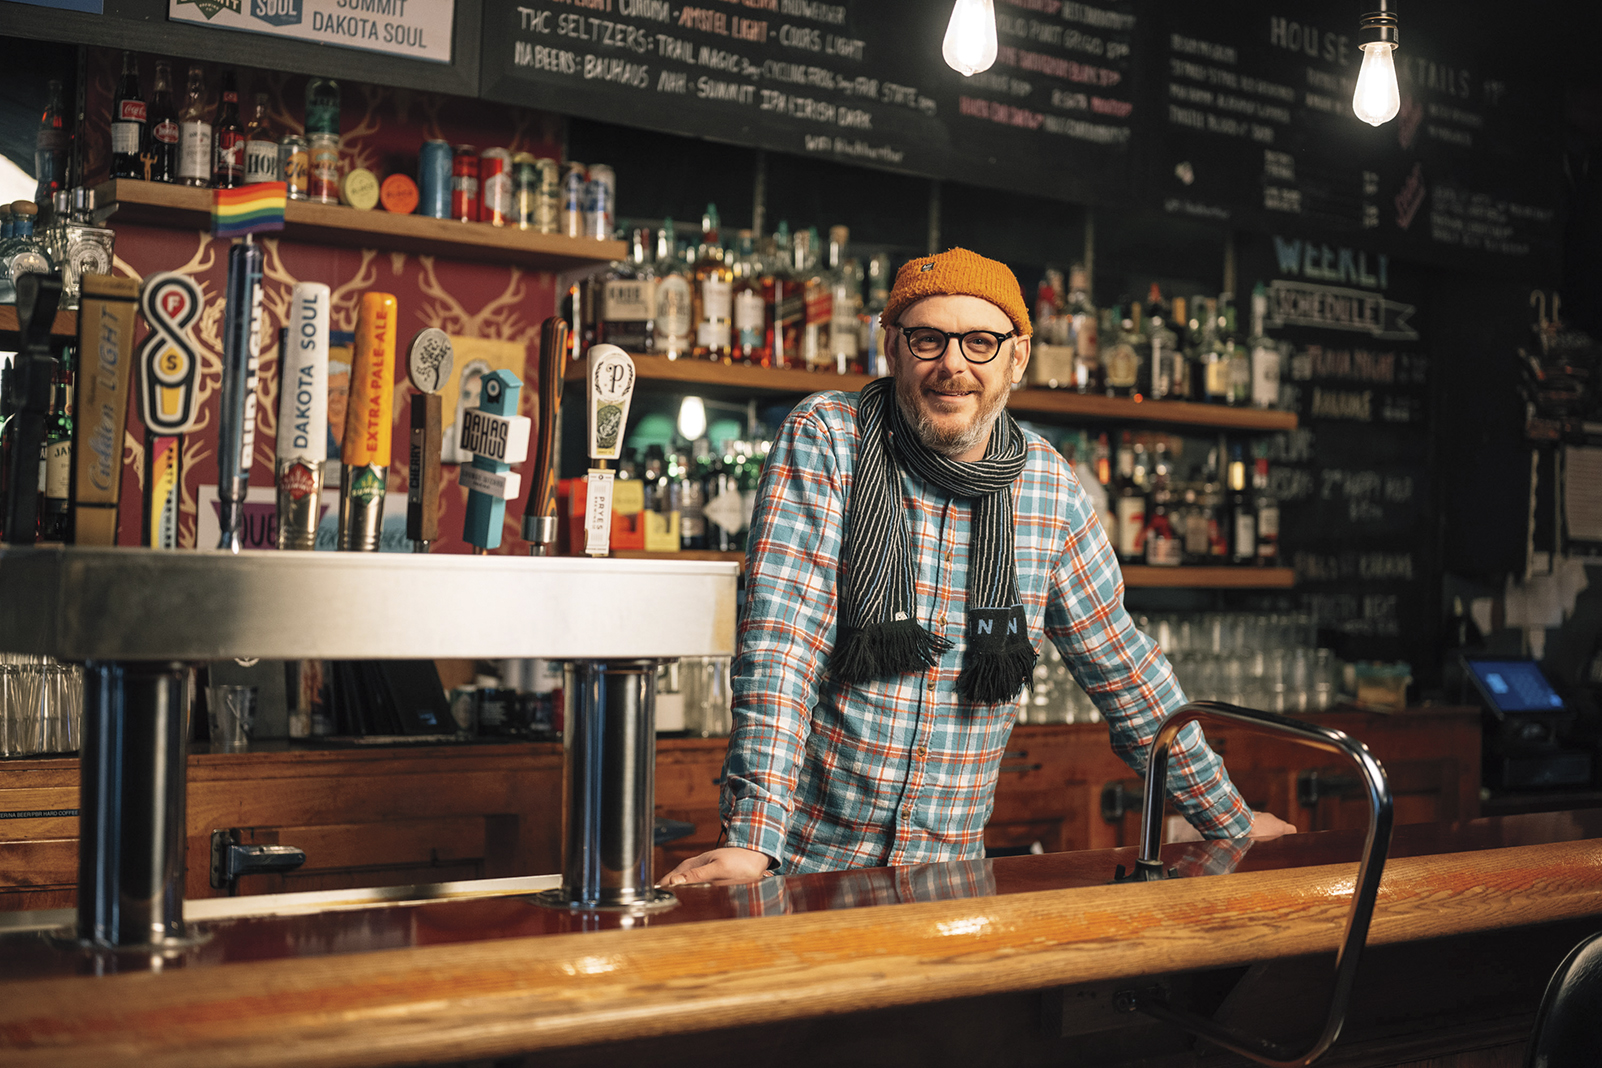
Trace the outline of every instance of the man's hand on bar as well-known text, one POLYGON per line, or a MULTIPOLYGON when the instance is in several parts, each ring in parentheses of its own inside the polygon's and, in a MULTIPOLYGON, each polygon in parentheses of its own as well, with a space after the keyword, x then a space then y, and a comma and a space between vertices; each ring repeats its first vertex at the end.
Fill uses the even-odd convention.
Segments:
POLYGON ((1274 815, 1264 812, 1254 812, 1251 827, 1247 836, 1254 839, 1269 839, 1278 837, 1285 834, 1292 834, 1297 833, 1297 828, 1292 824, 1274 815))
POLYGON ((744 884, 760 880, 768 870, 770 858, 763 852, 735 847, 723 847, 699 854, 682 862, 658 882, 658 886, 665 887, 690 883, 710 883, 716 885, 744 884))

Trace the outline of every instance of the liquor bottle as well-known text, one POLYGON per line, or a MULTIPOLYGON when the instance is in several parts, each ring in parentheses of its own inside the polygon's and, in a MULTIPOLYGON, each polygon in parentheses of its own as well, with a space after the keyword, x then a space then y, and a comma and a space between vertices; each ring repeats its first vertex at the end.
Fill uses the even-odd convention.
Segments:
POLYGON ((647 551, 660 552, 667 551, 676 552, 681 550, 679 486, 669 477, 669 465, 661 444, 647 445, 642 474, 645 497, 644 505, 645 547, 647 551))
POLYGON ((656 277, 655 351, 672 359, 689 353, 693 345, 693 314, 691 284, 684 265, 677 255, 673 220, 668 218, 659 232, 654 270, 656 277))
POLYGON ((705 515, 707 528, 708 548, 724 552, 738 551, 743 548, 743 534, 745 527, 745 514, 736 458, 733 454, 732 442, 725 442, 722 451, 707 455, 700 479, 706 491, 705 515))
POLYGON ((1249 405, 1251 401, 1251 364, 1249 354, 1238 333, 1238 325, 1235 306, 1221 298, 1223 328, 1222 345, 1225 357, 1226 403, 1235 406, 1249 405))
POLYGON ((738 237, 738 251, 733 266, 733 353, 738 362, 748 365, 771 366, 771 352, 768 348, 767 306, 763 294, 762 267, 755 253, 753 236, 750 230, 741 230, 738 237))
POLYGON ((37 181, 34 202, 41 211, 51 211, 56 192, 68 188, 67 168, 70 152, 70 137, 67 124, 67 113, 63 98, 63 82, 51 79, 47 84, 48 96, 36 135, 35 170, 37 181))
POLYGON ((246 127, 244 149, 244 184, 279 181, 279 151, 277 141, 273 133, 269 116, 269 96, 265 93, 256 93, 253 116, 246 127))
POLYGON ((1268 302, 1267 288, 1259 283, 1252 292, 1252 335, 1249 341, 1251 369, 1251 402, 1254 407, 1266 409, 1278 407, 1282 360, 1282 356, 1277 342, 1266 336, 1265 330, 1268 302))
POLYGON ((809 370, 822 370, 828 365, 829 331, 833 318, 833 290, 826 272, 820 262, 816 228, 796 233, 796 272, 803 289, 803 298, 805 307, 802 340, 802 365, 809 370))
POLYGON ((1162 302, 1158 287, 1154 282, 1151 287, 1151 298, 1147 306, 1150 359, 1150 386, 1147 396, 1153 400, 1172 400, 1182 396, 1180 391, 1185 376, 1182 368, 1185 358, 1179 346, 1178 336, 1168 325, 1167 309, 1162 302))
POLYGON ((111 177, 146 179, 144 156, 146 152, 148 117, 147 105, 141 93, 136 59, 133 53, 124 51, 123 55, 122 72, 114 101, 111 125, 111 177))
POLYGON ((213 159, 212 184, 214 188, 235 188, 245 183, 245 133, 240 121, 236 80, 232 70, 225 70, 222 74, 220 103, 213 132, 213 159))
POLYGON ((786 222, 781 220, 774 236, 774 250, 763 282, 769 329, 768 346, 771 351, 772 366, 784 368, 801 366, 803 333, 805 315, 804 288, 800 274, 796 269, 796 251, 786 222))
POLYGON ((655 270, 647 258, 651 232, 643 227, 632 232, 628 259, 614 265, 602 285, 600 338, 630 352, 647 353, 654 351, 656 339, 655 323, 657 304, 655 270))
POLYGON ((1133 397, 1139 387, 1143 366, 1139 347, 1145 343, 1145 338, 1136 331, 1133 319, 1120 316, 1121 309, 1114 307, 1113 312, 1113 321, 1118 332, 1111 345, 1103 349, 1105 369, 1104 383, 1106 395, 1118 397, 1133 397))
POLYGON ((887 354, 885 350, 886 332, 881 320, 893 279, 890 258, 887 253, 880 253, 870 258, 868 272, 868 296, 864 311, 864 319, 860 343, 863 349, 866 374, 880 378, 890 373, 887 354))
POLYGON ((692 353, 696 358, 732 363, 733 271, 725 261, 720 238, 720 220, 715 204, 709 203, 702 219, 702 241, 692 273, 693 319, 695 323, 695 341, 692 353))
POLYGON ((204 73, 199 66, 190 66, 185 100, 179 116, 179 132, 178 174, 180 184, 201 187, 209 186, 213 167, 212 139, 213 129, 206 117, 204 73))
POLYGON ((66 542, 70 533, 70 493, 73 450, 73 346, 67 346, 62 352, 52 375, 52 397, 50 413, 47 419, 44 445, 42 490, 44 499, 39 514, 39 540, 51 542, 66 542))
POLYGON ((1152 566, 1179 566, 1184 560, 1184 540, 1171 511, 1172 495, 1166 473, 1154 480, 1146 517, 1145 547, 1145 564, 1152 566))
POLYGON ((1191 481, 1183 490, 1183 498, 1184 563, 1192 565, 1208 563, 1210 550, 1209 533, 1209 519, 1202 494, 1198 487, 1199 473, 1193 469, 1191 481))
POLYGON ((1189 400, 1193 397, 1192 382, 1192 350, 1189 336, 1188 303, 1185 298, 1176 296, 1171 302, 1166 327, 1174 333, 1175 354, 1172 363, 1174 378, 1171 400, 1189 400))
POLYGON ((14 218, 12 239, 0 254, 0 303, 14 303, 16 299, 15 280, 25 273, 50 274, 56 267, 44 244, 34 236, 34 224, 39 209, 32 201, 18 200, 11 205, 14 218))
POLYGON ((1256 559, 1256 516, 1255 503, 1247 491, 1247 478, 1243 447, 1236 443, 1231 449, 1228 471, 1230 530, 1230 562, 1237 565, 1254 563, 1256 559))
POLYGON ((1059 322, 1063 292, 1059 285, 1061 272, 1048 268, 1038 285, 1032 315, 1032 326, 1037 343, 1048 344, 1060 344, 1065 325, 1059 322))
MULTIPOLYGON (((708 547, 705 513, 706 493, 704 483, 695 477, 690 455, 678 453, 672 457, 668 470, 668 478, 677 485, 680 517, 680 544, 682 550, 704 550, 708 547)), ((706 448, 708 444, 702 438, 691 447, 706 448)))
POLYGON ((141 176, 151 181, 174 183, 179 182, 179 159, 180 129, 172 95, 170 62, 158 61, 155 67, 155 75, 149 109, 149 125, 146 143, 147 160, 141 176))
POLYGON ((1202 392, 1201 399, 1209 403, 1225 404, 1228 399, 1228 376, 1227 353, 1220 335, 1222 320, 1218 312, 1218 301, 1208 297, 1204 302, 1203 311, 1200 320, 1201 339, 1198 348, 1199 359, 1198 376, 1201 381, 1202 392))
POLYGON ((1104 388, 1100 356, 1099 314, 1090 299, 1088 273, 1083 265, 1075 264, 1069 269, 1068 292, 1063 313, 1068 320, 1074 349, 1074 387, 1079 393, 1101 392, 1104 388))
POLYGON ((859 334, 858 317, 861 305, 861 287, 860 268, 846 258, 845 250, 849 240, 849 227, 838 225, 829 229, 827 285, 829 289, 830 317, 828 331, 828 362, 838 374, 859 370, 858 340, 859 334))
POLYGON ((1269 465, 1267 458, 1258 458, 1255 462, 1253 482, 1255 515, 1256 553, 1256 563, 1261 566, 1277 566, 1279 562, 1279 547, 1278 543, 1280 515, 1279 502, 1270 492, 1269 465))
POLYGON ((1145 495, 1136 478, 1135 448, 1131 432, 1124 431, 1118 448, 1116 496, 1114 515, 1116 526, 1115 550, 1120 560, 1129 563, 1139 562, 1142 557, 1145 522, 1145 495))
POLYGON ((333 135, 337 137, 340 132, 339 124, 340 110, 340 90, 337 80, 322 78, 312 78, 307 83, 305 99, 306 104, 305 135, 309 138, 314 135, 333 135))

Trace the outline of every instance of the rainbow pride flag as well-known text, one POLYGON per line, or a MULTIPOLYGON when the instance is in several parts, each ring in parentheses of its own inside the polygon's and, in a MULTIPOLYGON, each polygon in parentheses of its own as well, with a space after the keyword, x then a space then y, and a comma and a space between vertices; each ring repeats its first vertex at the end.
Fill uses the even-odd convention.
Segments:
POLYGON ((234 237, 250 233, 284 229, 287 200, 287 184, 283 182, 264 182, 231 189, 218 189, 214 191, 212 214, 212 233, 218 237, 234 237))

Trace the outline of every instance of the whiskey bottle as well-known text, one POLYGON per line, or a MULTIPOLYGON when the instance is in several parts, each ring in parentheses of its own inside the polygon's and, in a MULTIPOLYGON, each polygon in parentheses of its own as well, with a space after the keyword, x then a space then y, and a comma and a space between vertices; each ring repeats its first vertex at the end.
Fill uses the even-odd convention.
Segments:
POLYGON ((1243 446, 1237 444, 1232 446, 1228 471, 1230 526, 1230 562, 1238 565, 1255 563, 1257 554, 1256 539, 1256 514, 1255 503, 1247 491, 1247 477, 1243 446))
POLYGON ((1265 327, 1268 304, 1268 290, 1260 282, 1254 289, 1252 296, 1252 335, 1248 343, 1251 351, 1251 402, 1254 407, 1265 409, 1278 407, 1282 360, 1282 355, 1277 342, 1266 336, 1265 327))
POLYGON ((1104 388, 1100 357, 1099 315, 1089 296, 1088 272, 1083 265, 1075 264, 1069 271, 1068 292, 1062 314, 1068 319, 1074 351, 1073 386, 1080 393, 1101 392, 1104 388))
POLYGON ((1150 365, 1148 398, 1154 400, 1171 400, 1177 398, 1185 376, 1182 367, 1184 356, 1179 347, 1178 336, 1168 325, 1167 307, 1162 303, 1158 285, 1153 283, 1147 309, 1147 332, 1150 365))
POLYGON ((209 186, 214 163, 212 150, 213 130, 211 123, 207 121, 204 74, 199 66, 190 66, 185 100, 179 118, 178 178, 181 184, 199 187, 209 186))
POLYGON ((768 345, 771 351, 772 366, 783 368, 802 366, 802 349, 805 315, 804 286, 802 278, 796 269, 797 255, 786 221, 780 221, 774 236, 774 248, 763 280, 764 302, 767 308, 768 328, 768 345))
MULTIPOLYGON (((676 484, 680 515, 680 546, 682 550, 704 550, 708 547, 707 528, 705 514, 706 486, 696 475, 690 456, 678 452, 671 459, 667 477, 676 484)), ((703 450, 708 446, 704 439, 699 439, 693 447, 703 450)))
POLYGON ((51 79, 47 84, 47 102, 36 134, 35 173, 37 180, 34 202, 42 211, 50 211, 56 193, 68 187, 67 169, 70 152, 70 137, 67 125, 67 113, 63 98, 63 82, 51 79))
POLYGON ((1253 483, 1256 530, 1256 563, 1261 566, 1279 566, 1279 534, 1280 512, 1279 503, 1270 491, 1269 464, 1267 458, 1258 458, 1255 462, 1253 483))
POLYGON ((244 147, 244 184, 279 181, 279 151, 277 141, 273 134, 269 114, 269 96, 265 93, 256 93, 253 116, 246 127, 244 147))
POLYGON ((148 117, 148 109, 141 93, 136 59, 132 52, 123 52, 122 72, 114 102, 110 129, 111 139, 111 177, 145 179, 145 163, 148 117))
POLYGON ((170 62, 158 61, 155 67, 155 75, 149 109, 148 135, 146 141, 146 153, 140 176, 147 180, 169 183, 178 183, 180 130, 172 95, 170 62))
POLYGON ((1199 360, 1198 376, 1202 386, 1201 399, 1209 403, 1225 404, 1228 399, 1228 354, 1221 340, 1221 319, 1218 312, 1218 302, 1209 297, 1204 303, 1200 324, 1201 338, 1198 348, 1199 360))
POLYGON ((742 230, 738 236, 738 251, 733 264, 733 355, 743 365, 771 366, 771 351, 768 347, 767 305, 764 299, 762 268, 756 256, 752 231, 742 230))
POLYGON ((795 271, 803 296, 804 311, 801 342, 801 365, 810 370, 822 370, 828 363, 829 342, 828 333, 833 318, 832 291, 820 262, 816 228, 809 228, 795 234, 795 271))
POLYGON ((628 259, 614 265, 602 286, 601 340, 635 353, 648 353, 655 349, 656 281, 654 269, 647 259, 650 231, 641 227, 632 232, 628 259))
POLYGON ((881 377, 890 374, 887 354, 885 350, 887 335, 880 318, 887 304, 892 281, 891 262, 888 253, 878 253, 869 260, 867 288, 868 295, 865 307, 861 342, 865 372, 872 376, 881 377))
POLYGON ((659 232, 655 268, 656 279, 655 352, 671 359, 690 353, 693 343, 693 316, 691 284, 684 265, 677 257, 673 219, 668 218, 659 232))
POLYGON ((861 304, 861 285, 860 270, 854 262, 847 259, 845 252, 849 239, 849 228, 837 225, 829 229, 827 284, 830 292, 830 310, 828 356, 834 370, 840 374, 860 370, 858 351, 859 325, 858 320, 861 304))
POLYGON ((73 346, 67 346, 62 352, 53 373, 51 410, 47 420, 42 462, 43 476, 41 487, 43 499, 39 514, 39 540, 47 542, 66 542, 70 534, 70 494, 73 451, 73 346))
POLYGON ((732 362, 733 291, 733 273, 725 258, 720 237, 720 221, 715 204, 709 203, 702 220, 702 241, 692 274, 693 319, 695 323, 695 342, 692 353, 693 357, 727 363, 732 362))
POLYGON ((1118 449, 1114 517, 1116 525, 1115 551, 1121 561, 1129 563, 1139 562, 1142 556, 1145 524, 1145 495, 1137 480, 1134 442, 1130 431, 1124 431, 1118 449))
POLYGON ((1235 307, 1221 298, 1223 326, 1223 347, 1225 356, 1226 402, 1233 406, 1250 405, 1252 384, 1251 363, 1248 352, 1239 335, 1235 307))
POLYGON ((1136 331, 1134 319, 1127 317, 1120 318, 1120 309, 1114 307, 1113 312, 1113 322, 1119 330, 1111 345, 1103 350, 1105 369, 1104 383, 1106 395, 1118 397, 1132 397, 1137 391, 1142 373, 1142 359, 1138 346, 1144 343, 1144 338, 1136 331))
POLYGON ((213 134, 214 154, 212 176, 213 188, 235 188, 245 183, 245 133, 240 121, 238 98, 235 76, 232 70, 224 70, 221 83, 221 98, 213 134))

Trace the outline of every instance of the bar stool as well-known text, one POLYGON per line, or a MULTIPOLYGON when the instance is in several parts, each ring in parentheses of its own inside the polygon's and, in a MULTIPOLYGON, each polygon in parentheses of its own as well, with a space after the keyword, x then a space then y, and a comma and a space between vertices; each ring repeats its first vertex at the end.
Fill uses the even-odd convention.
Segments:
POLYGON ((1524 1062, 1526 1068, 1591 1068, 1602 1063, 1602 1031, 1597 1022, 1602 1016, 1602 932, 1598 932, 1580 943, 1554 972, 1542 1000, 1524 1062))

